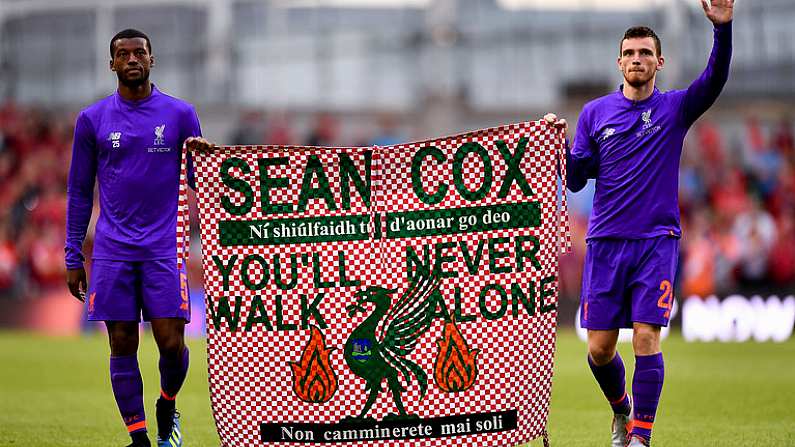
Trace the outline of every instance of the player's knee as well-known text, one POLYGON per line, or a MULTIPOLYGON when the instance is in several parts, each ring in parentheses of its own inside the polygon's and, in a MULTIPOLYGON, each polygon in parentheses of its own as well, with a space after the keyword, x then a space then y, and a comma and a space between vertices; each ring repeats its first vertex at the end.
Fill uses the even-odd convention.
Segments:
POLYGON ((129 356, 137 353, 138 343, 138 339, 137 334, 133 335, 121 333, 115 333, 110 338, 111 356, 129 356))
POLYGON ((650 355, 659 352, 659 331, 640 329, 641 330, 636 329, 633 338, 633 346, 634 350, 637 355, 650 355))
POLYGON ((615 353, 615 347, 606 346, 598 345, 589 345, 589 354, 593 362, 597 365, 603 365, 608 363, 612 360, 615 353))
POLYGON ((177 335, 172 335, 174 336, 165 337, 158 342, 158 348, 161 356, 171 357, 175 357, 181 354, 184 347, 184 337, 177 335))

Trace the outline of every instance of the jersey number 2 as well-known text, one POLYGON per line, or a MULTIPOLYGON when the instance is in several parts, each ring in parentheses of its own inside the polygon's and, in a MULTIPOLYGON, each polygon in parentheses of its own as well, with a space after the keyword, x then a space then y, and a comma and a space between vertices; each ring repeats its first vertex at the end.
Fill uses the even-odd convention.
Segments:
POLYGON ((660 284, 659 288, 663 293, 658 300, 658 307, 665 309, 664 318, 669 318, 673 302, 673 290, 671 282, 667 280, 663 280, 660 284))

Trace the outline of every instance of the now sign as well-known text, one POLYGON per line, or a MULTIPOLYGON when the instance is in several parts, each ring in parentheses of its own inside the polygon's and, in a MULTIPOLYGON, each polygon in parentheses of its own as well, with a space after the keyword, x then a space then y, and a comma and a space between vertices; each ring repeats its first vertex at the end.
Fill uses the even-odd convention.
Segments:
POLYGON ((682 312, 683 336, 688 341, 746 342, 752 339, 758 342, 773 341, 782 343, 791 337, 795 320, 795 297, 789 296, 783 299, 773 295, 765 300, 759 296, 754 296, 749 299, 740 295, 732 295, 721 301, 714 295, 703 299, 697 296, 692 296, 685 301, 682 312))

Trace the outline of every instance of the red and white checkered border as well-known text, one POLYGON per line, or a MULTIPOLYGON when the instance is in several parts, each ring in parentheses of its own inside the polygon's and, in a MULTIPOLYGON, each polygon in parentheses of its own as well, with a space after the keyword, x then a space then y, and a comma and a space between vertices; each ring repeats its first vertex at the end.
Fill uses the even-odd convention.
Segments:
MULTIPOLYGON (((461 290, 463 314, 476 314, 478 293, 486 284, 519 285, 524 288, 558 272, 558 254, 571 246, 565 197, 565 153, 562 134, 541 120, 490 128, 439 139, 386 147, 360 148, 328 148, 285 146, 246 146, 224 147, 212 154, 195 154, 197 188, 208 311, 208 363, 212 410, 223 447, 261 446, 259 424, 263 422, 337 422, 343 417, 359 413, 366 397, 363 380, 350 372, 341 355, 346 338, 367 315, 348 318, 344 311, 357 288, 329 288, 320 308, 329 327, 322 329, 328 346, 337 348, 330 357, 340 385, 334 397, 325 404, 308 404, 299 400, 292 391, 292 375, 287 362, 297 360, 310 335, 308 329, 288 332, 268 331, 261 325, 254 325, 250 332, 245 332, 247 305, 255 294, 245 289, 241 280, 232 281, 228 291, 222 291, 222 279, 211 258, 258 254, 269 260, 278 255, 282 262, 282 273, 289 274, 291 254, 312 254, 320 257, 323 279, 333 278, 340 252, 344 253, 348 276, 362 281, 362 286, 379 285, 404 291, 407 284, 404 254, 407 246, 464 241, 471 251, 481 239, 534 234, 542 243, 539 259, 543 268, 511 273, 489 273, 487 249, 483 255, 484 268, 478 276, 469 275, 460 256, 447 267, 460 273, 458 278, 444 279, 440 288, 452 312, 454 289, 461 290), (271 168, 271 177, 289 177, 289 187, 271 189, 271 202, 297 203, 303 165, 311 153, 323 162, 336 198, 341 186, 334 169, 337 152, 349 153, 360 173, 364 171, 362 151, 373 151, 371 174, 371 207, 366 206, 352 187, 351 210, 328 211, 321 200, 311 200, 305 212, 288 215, 296 217, 381 213, 394 212, 475 206, 528 201, 514 184, 507 198, 497 198, 498 183, 508 168, 493 143, 504 140, 512 152, 521 137, 531 138, 520 166, 541 207, 541 227, 410 239, 388 239, 291 245, 222 247, 219 243, 219 221, 266 219, 261 210, 255 159, 280 154, 290 156, 289 166, 271 168), (485 199, 471 204, 454 191, 450 164, 424 163, 421 178, 430 187, 444 181, 451 186, 443 201, 431 207, 419 201, 411 188, 410 161, 417 149, 431 144, 439 148, 450 162, 457 147, 468 142, 478 142, 490 152, 495 182, 485 199), (243 217, 231 216, 223 210, 220 198, 224 195, 241 204, 243 195, 222 186, 219 170, 222 161, 232 155, 242 158, 253 167, 249 176, 234 168, 231 174, 256 186, 253 211, 243 217), (243 300, 238 332, 214 328, 209 307, 215 307, 220 295, 243 300), (564 192, 559 203, 558 166, 564 192)), ((464 393, 442 393, 433 382, 433 366, 444 321, 436 320, 410 357, 430 375, 428 393, 422 401, 414 384, 402 395, 408 411, 425 418, 516 409, 519 415, 518 429, 508 432, 445 438, 345 443, 354 447, 398 445, 417 446, 512 446, 540 437, 546 428, 553 367, 557 311, 544 314, 509 316, 495 322, 481 319, 457 324, 470 347, 481 351, 478 357, 479 375, 473 387, 464 393)), ((298 319, 298 295, 314 296, 311 265, 303 265, 297 255, 298 286, 287 292, 274 287, 272 270, 268 287, 259 292, 274 326, 275 295, 283 296, 285 319, 294 324, 298 319)), ((187 200, 180 188, 178 253, 187 252, 187 200)), ((470 155, 463 163, 465 183, 474 190, 482 174, 482 163, 470 155)), ((382 393, 369 414, 379 419, 395 411, 389 393, 382 393)), ((490 310, 499 307, 499 303, 493 293, 485 301, 490 310)), ((497 264, 517 268, 513 258, 503 258, 497 264)), ((252 276, 258 280, 265 274, 252 264, 252 276)), ((180 182, 187 183, 184 163, 180 182)))

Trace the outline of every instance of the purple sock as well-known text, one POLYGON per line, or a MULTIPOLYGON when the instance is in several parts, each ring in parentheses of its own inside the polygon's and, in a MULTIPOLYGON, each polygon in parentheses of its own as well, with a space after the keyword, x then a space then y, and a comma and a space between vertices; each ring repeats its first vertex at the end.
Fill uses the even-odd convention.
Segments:
POLYGON ((173 401, 183 384, 187 374, 189 363, 189 351, 186 345, 180 354, 175 358, 160 356, 159 366, 161 381, 161 397, 169 401, 173 401))
POLYGON ((630 412, 630 403, 625 388, 625 370, 623 362, 617 350, 614 358, 606 364, 598 367, 592 360, 590 355, 588 355, 588 363, 594 376, 615 413, 628 415, 630 412))
POLYGON ((664 376, 664 363, 662 353, 646 356, 636 356, 636 364, 632 389, 634 400, 634 418, 632 434, 640 436, 649 441, 651 437, 652 429, 663 384, 664 376))
POLYGON ((110 373, 112 389, 121 415, 129 433, 146 432, 146 422, 143 401, 143 383, 136 355, 110 357, 110 373))

